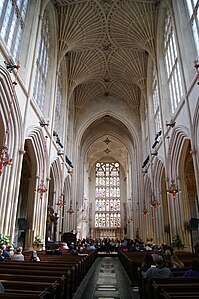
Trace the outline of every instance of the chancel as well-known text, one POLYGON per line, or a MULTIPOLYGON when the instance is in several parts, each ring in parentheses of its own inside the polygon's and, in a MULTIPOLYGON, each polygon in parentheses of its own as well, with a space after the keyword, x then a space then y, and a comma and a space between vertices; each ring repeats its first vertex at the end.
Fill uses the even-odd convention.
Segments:
MULTIPOLYGON (((11 246, 14 251, 22 251, 25 258, 18 268, 26 266, 33 251, 37 250, 40 261, 35 263, 35 268, 40 262, 39 281, 34 278, 27 278, 27 289, 32 289, 32 298, 48 298, 48 291, 55 298, 138 298, 143 295, 138 271, 141 267, 146 251, 151 248, 153 254, 164 253, 166 249, 179 253, 185 266, 189 268, 192 258, 196 258, 199 239, 199 51, 199 0, 11 0, 0 0, 0 242, 0 246, 11 246), (58 287, 43 285, 52 283, 52 279, 41 278, 42 275, 57 277, 62 274, 71 279, 67 282, 57 278, 58 287), (47 275, 45 271, 46 263, 52 263, 52 273, 47 275), (68 260, 69 256, 76 263, 74 268, 68 260), (136 268, 132 261, 135 254, 137 263, 136 268), (38 281, 37 288, 32 287, 34 281, 38 281), (61 273, 65 264, 68 272, 61 273), (174 240, 180 240, 177 246, 174 240)), ((13 280, 19 281, 22 274, 28 277, 28 269, 14 269, 14 261, 7 263, 6 259, 3 267, 12 267, 13 280)), ((12 293, 9 279, 1 270, 0 277, 5 292, 12 293)), ((17 298, 25 298, 26 292, 19 287, 21 291, 17 298)), ((3 247, 0 255, 3 261, 5 251, 12 251, 3 247)), ((172 298, 168 291, 164 298, 172 298)), ((19 292, 14 290, 12 299, 19 292)), ((197 288, 191 291, 199 292, 197 288)))

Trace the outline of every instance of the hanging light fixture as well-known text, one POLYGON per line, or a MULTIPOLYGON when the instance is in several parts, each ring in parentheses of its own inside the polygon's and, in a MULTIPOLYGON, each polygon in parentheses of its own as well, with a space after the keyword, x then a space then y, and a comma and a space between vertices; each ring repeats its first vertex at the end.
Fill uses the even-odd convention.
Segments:
POLYGON ((67 211, 67 212, 69 215, 70 216, 74 214, 75 213, 72 207, 72 194, 73 180, 73 172, 72 171, 70 172, 71 176, 71 181, 70 196, 70 206, 68 210, 67 211))
MULTIPOLYGON (((58 198, 58 202, 56 204, 60 210, 61 210, 65 203, 64 204, 62 189, 63 188, 62 184, 63 180, 64 168, 64 164, 63 159, 61 164, 62 166, 60 176, 60 194, 58 198)), ((58 153, 59 156, 63 156, 64 154, 65 153, 60 154, 58 153)))
POLYGON ((142 215, 147 216, 149 213, 146 207, 145 201, 144 199, 144 204, 143 209, 141 213, 142 215))
POLYGON ((58 201, 56 204, 60 210, 61 210, 61 209, 64 205, 64 201, 62 199, 63 194, 59 196, 58 201))
POLYGON ((152 165, 153 165, 151 161, 151 170, 152 186, 152 190, 151 203, 151 207, 155 210, 153 211, 157 211, 158 207, 162 205, 158 202, 158 201, 155 195, 155 191, 154 180, 154 176, 153 169, 152 165))
POLYGON ((174 178, 173 177, 172 162, 172 158, 170 144, 170 140, 169 142, 170 137, 169 136, 167 137, 168 141, 168 155, 170 166, 170 182, 168 182, 169 186, 168 184, 167 194, 171 194, 172 195, 174 200, 175 200, 177 196, 180 192, 180 190, 179 190, 174 178))
MULTIPOLYGON (((146 207, 145 199, 144 197, 143 206, 143 210, 141 211, 141 215, 147 216, 149 213, 146 207)), ((143 174, 143 177, 146 173, 145 171, 143 174)), ((139 207, 139 202, 137 203, 138 205, 139 207)))
POLYGON ((46 188, 43 180, 41 180, 41 181, 38 188, 35 190, 40 194, 40 198, 42 201, 43 195, 43 194, 47 192, 47 188, 46 188))
POLYGON ((197 83, 199 86, 199 61, 198 60, 194 60, 194 66, 196 70, 197 76, 197 83))
POLYGON ((13 84, 12 91, 11 100, 9 108, 7 123, 7 127, 5 131, 4 142, 3 140, 3 145, 0 152, 0 175, 3 173, 4 169, 4 167, 13 165, 12 164, 12 159, 10 159, 9 153, 9 149, 7 145, 6 144, 9 132, 9 126, 11 119, 11 114, 13 106, 14 101, 15 89, 15 88, 17 84, 18 72, 19 66, 20 68, 19 64, 16 65, 11 62, 13 61, 6 62, 5 60, 4 62, 5 64, 7 69, 11 74, 13 70, 16 69, 15 81, 11 83, 13 84))
POLYGON ((12 159, 10 159, 8 151, 8 147, 5 145, 4 145, 1 150, 0 159, 0 176, 3 173, 4 167, 8 165, 12 165, 12 159))
POLYGON ((68 210, 67 211, 67 212, 69 215, 70 216, 74 214, 75 213, 72 207, 72 198, 70 201, 70 206, 68 210))
POLYGON ((151 205, 151 207, 155 210, 153 211, 157 211, 158 207, 162 205, 157 201, 157 200, 154 194, 152 194, 151 205))
MULTIPOLYGON (((46 162, 46 155, 47 149, 46 145, 48 136, 46 134, 45 137, 44 152, 44 163, 43 162, 42 176, 41 181, 37 189, 34 190, 40 194, 40 196, 39 196, 42 201, 43 195, 43 194, 47 192, 47 189, 44 183, 44 169, 46 162)), ((42 127, 48 126, 49 123, 41 121, 40 124, 41 128, 42 127)))

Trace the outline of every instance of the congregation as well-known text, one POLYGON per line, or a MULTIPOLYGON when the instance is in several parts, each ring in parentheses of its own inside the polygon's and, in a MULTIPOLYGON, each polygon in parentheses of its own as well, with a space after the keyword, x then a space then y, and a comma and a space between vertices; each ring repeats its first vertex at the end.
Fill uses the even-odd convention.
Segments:
MULTIPOLYGON (((24 250, 24 253, 22 247, 18 247, 14 249, 11 245, 7 245, 2 244, 0 250, 0 261, 4 261, 8 260, 15 261, 21 261, 38 262, 42 261, 42 254, 47 255, 51 254, 55 256, 62 255, 71 255, 88 256, 90 251, 103 252, 109 254, 114 252, 118 254, 118 255, 130 253, 135 254, 135 260, 139 255, 139 253, 143 253, 144 258, 138 269, 138 280, 140 281, 139 285, 141 298, 151 298, 153 292, 151 282, 154 279, 169 278, 173 278, 173 269, 179 269, 183 270, 182 277, 199 277, 199 258, 196 257, 191 260, 189 267, 186 267, 182 260, 178 256, 178 252, 174 251, 177 249, 171 244, 167 244, 163 243, 159 245, 153 243, 153 239, 149 239, 145 242, 139 238, 132 239, 126 238, 122 239, 104 238, 100 239, 84 238, 82 240, 78 239, 73 242, 67 242, 69 243, 62 242, 52 243, 51 246, 47 245, 45 250, 37 251, 33 250, 28 252, 24 250)), ((2 283, 0 285, 0 293, 4 293, 4 287, 2 283)))

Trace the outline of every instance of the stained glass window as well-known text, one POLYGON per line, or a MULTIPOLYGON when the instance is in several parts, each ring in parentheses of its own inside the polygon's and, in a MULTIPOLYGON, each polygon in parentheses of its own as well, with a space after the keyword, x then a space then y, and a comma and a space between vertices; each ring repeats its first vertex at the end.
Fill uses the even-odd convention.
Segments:
POLYGON ((96 164, 96 189, 95 196, 95 227, 112 227, 112 228, 121 226, 120 202, 120 176, 119 163, 112 162, 108 163, 101 162, 96 164))

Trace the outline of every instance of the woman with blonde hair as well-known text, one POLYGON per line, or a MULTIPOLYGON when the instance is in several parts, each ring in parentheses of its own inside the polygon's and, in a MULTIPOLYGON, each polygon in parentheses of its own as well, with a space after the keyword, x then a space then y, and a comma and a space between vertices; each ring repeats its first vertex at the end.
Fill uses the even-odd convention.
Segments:
POLYGON ((171 260, 172 268, 184 268, 184 264, 174 253, 171 257, 171 260))

